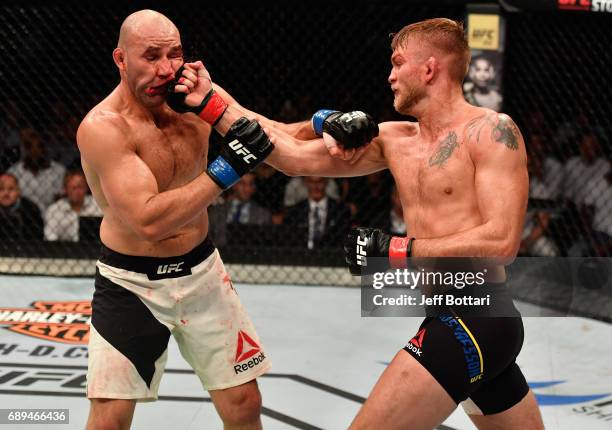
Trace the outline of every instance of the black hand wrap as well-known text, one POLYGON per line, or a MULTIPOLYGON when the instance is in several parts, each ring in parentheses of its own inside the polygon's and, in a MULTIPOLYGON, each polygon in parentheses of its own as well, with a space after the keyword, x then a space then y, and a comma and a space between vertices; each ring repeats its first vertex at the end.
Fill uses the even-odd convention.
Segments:
POLYGON ((263 161, 273 150, 274 146, 257 121, 251 121, 244 117, 242 117, 233 123, 225 138, 221 147, 220 154, 208 167, 207 172, 213 181, 223 189, 227 189, 237 182, 244 174, 252 170, 263 161))

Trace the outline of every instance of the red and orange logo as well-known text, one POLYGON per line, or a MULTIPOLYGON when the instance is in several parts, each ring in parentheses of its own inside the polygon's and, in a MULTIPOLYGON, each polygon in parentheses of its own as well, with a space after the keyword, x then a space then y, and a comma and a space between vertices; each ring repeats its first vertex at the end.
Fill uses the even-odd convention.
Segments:
POLYGON ((426 329, 421 329, 409 342, 411 343, 418 348, 421 348, 422 346, 423 339, 426 332, 426 329))
POLYGON ((587 11, 591 11, 591 0, 558 0, 558 8, 562 10, 570 10, 587 11))
POLYGON ((235 363, 239 363, 251 357, 260 352, 260 347, 251 337, 247 335, 244 331, 240 330, 238 333, 238 338, 236 354, 235 359, 235 363))
POLYGON ((91 318, 92 310, 90 301, 36 301, 31 304, 31 308, 0 308, 0 325, 7 325, 9 330, 18 333, 42 339, 71 344, 87 344, 89 336, 89 323, 91 318))

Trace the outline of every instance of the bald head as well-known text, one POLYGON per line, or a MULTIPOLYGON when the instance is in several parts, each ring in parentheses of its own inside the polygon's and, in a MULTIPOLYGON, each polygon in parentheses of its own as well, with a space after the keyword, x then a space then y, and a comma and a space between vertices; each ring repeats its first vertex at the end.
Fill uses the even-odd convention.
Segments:
POLYGON ((162 39, 174 37, 179 37, 179 33, 177 28, 171 20, 161 13, 151 10, 145 9, 130 14, 123 22, 120 29, 118 44, 118 48, 125 49, 140 39, 153 37, 162 39))

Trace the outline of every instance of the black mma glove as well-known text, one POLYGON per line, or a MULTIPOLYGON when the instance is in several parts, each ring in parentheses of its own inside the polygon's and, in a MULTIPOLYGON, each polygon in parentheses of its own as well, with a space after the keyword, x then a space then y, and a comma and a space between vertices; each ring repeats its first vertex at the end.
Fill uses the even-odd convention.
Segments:
POLYGON ((378 229, 363 227, 352 228, 348 234, 344 244, 345 260, 349 266, 350 273, 353 275, 366 275, 384 271, 390 267, 397 268, 403 268, 407 267, 408 259, 411 255, 412 243, 416 239, 412 238, 392 236, 378 229))
POLYGON ((223 189, 228 189, 240 179, 243 175, 252 170, 263 161, 272 151, 274 147, 258 122, 249 120, 244 117, 240 117, 237 121, 233 123, 225 137, 220 150, 220 155, 207 167, 207 173, 216 184, 223 189))
POLYGON ((378 125, 369 114, 359 111, 355 111, 344 113, 338 111, 322 109, 316 112, 312 118, 312 124, 314 132, 319 136, 322 136, 323 132, 330 134, 335 139, 341 143, 344 149, 360 148, 379 135, 379 130, 378 125))
POLYGON ((174 91, 175 86, 179 83, 178 81, 182 76, 184 65, 175 73, 175 78, 168 86, 168 93, 166 96, 166 102, 170 108, 179 113, 193 112, 206 122, 214 126, 218 123, 227 108, 227 104, 213 89, 206 95, 199 106, 190 106, 185 103, 186 93, 178 93, 174 91))

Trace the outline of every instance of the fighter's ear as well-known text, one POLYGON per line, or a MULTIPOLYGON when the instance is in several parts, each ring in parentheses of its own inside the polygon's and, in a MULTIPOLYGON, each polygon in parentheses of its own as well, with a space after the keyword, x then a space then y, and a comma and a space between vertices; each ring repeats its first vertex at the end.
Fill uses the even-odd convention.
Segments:
POLYGON ((431 56, 424 62, 423 66, 425 74, 425 81, 426 83, 430 83, 434 78, 438 68, 438 63, 435 57, 431 56))
POLYGON ((123 49, 119 48, 115 48, 113 51, 113 59, 115 63, 120 70, 125 70, 125 53, 123 49))

